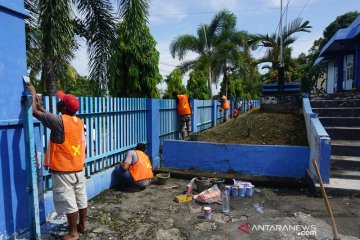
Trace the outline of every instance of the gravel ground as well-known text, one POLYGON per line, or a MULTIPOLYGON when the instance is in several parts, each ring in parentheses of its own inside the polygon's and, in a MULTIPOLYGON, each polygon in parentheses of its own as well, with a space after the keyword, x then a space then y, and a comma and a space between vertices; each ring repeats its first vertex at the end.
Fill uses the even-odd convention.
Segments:
MULTIPOLYGON (((223 214, 221 204, 214 203, 210 205, 212 209, 213 215, 211 220, 205 220, 202 214, 202 209, 205 205, 193 201, 189 203, 178 203, 174 201, 174 197, 183 193, 188 180, 170 178, 167 185, 153 185, 140 192, 127 192, 116 190, 107 190, 89 202, 88 219, 89 233, 80 235, 80 239, 175 239, 265 239, 333 239, 332 232, 322 197, 309 196, 306 189, 294 189, 256 188, 253 198, 231 198, 230 203, 231 211, 227 214, 223 214), (263 214, 253 207, 253 203, 257 203, 264 208, 263 214), (314 231, 301 231, 307 227, 314 231), (164 189, 171 186, 175 187, 171 189, 164 189)), ((360 239, 360 198, 353 196, 330 196, 330 201, 341 238, 342 239, 360 239)), ((59 239, 66 231, 66 218, 62 216, 53 216, 49 222, 42 227, 42 239, 59 239)))

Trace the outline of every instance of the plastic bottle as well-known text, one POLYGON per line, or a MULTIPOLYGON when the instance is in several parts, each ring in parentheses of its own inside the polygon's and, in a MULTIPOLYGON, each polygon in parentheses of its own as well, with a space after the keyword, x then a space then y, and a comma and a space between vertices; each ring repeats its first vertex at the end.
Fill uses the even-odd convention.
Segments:
POLYGON ((229 192, 225 190, 224 192, 223 190, 222 199, 222 208, 224 213, 228 213, 230 211, 230 207, 229 200, 230 202, 229 192))

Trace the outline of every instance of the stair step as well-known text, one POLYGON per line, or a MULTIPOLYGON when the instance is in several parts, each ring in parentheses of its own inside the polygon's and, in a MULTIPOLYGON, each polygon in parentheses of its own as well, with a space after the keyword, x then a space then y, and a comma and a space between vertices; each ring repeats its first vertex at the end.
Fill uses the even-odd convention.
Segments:
POLYGON ((359 162, 360 164, 360 157, 350 156, 345 156, 331 155, 331 159, 335 161, 350 161, 359 162))
POLYGON ((352 140, 331 140, 331 153, 332 155, 347 156, 355 156, 360 157, 360 141, 352 140))
POLYGON ((360 147, 360 141, 354 140, 331 140, 331 145, 334 146, 349 146, 360 147))
POLYGON ((336 170, 351 170, 360 171, 360 157, 352 156, 344 156, 332 155, 331 158, 331 171, 336 170))
POLYGON ((360 171, 356 171, 348 170, 339 169, 337 170, 331 170, 330 175, 330 176, 334 178, 351 179, 356 179, 360 180, 360 171))
POLYGON ((334 107, 332 108, 312 108, 313 112, 317 113, 319 117, 332 117, 330 116, 339 117, 355 117, 360 116, 360 107, 334 107))
POLYGON ((325 127, 326 132, 327 132, 331 139, 338 140, 360 140, 360 127, 344 127, 332 126, 330 127, 325 127))
POLYGON ((336 99, 338 100, 311 100, 310 103, 311 107, 314 108, 321 108, 338 107, 359 107, 360 105, 360 99, 345 100, 340 100, 336 99))
POLYGON ((337 126, 357 127, 360 127, 360 117, 319 117, 320 122, 321 122, 324 127, 337 126))
POLYGON ((326 94, 318 94, 310 96, 310 98, 312 101, 323 100, 344 100, 351 101, 356 99, 360 99, 360 93, 356 92, 338 92, 340 93, 326 94))
MULTIPOLYGON (((333 178, 332 178, 331 176, 330 181, 328 184, 324 184, 325 189, 328 191, 334 191, 344 193, 360 193, 360 180, 354 179, 333 178)), ((314 185, 318 188, 320 188, 320 185, 321 184, 317 183, 314 185)))

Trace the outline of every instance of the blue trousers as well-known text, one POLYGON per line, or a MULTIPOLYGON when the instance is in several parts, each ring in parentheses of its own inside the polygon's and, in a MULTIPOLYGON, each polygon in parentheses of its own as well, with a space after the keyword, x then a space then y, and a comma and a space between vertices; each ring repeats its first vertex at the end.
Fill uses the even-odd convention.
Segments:
POLYGON ((119 185, 125 187, 135 186, 136 185, 131 175, 128 170, 123 170, 118 164, 115 168, 115 170, 118 174, 119 178, 119 185))

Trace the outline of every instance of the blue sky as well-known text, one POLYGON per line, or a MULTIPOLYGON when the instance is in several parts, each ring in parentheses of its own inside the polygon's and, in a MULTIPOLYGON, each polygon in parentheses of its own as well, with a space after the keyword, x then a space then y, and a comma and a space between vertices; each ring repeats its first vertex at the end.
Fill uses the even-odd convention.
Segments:
MULTIPOLYGON (((209 24, 218 11, 226 9, 234 13, 237 18, 237 29, 247 31, 250 33, 273 33, 277 28, 280 17, 280 0, 153 0, 150 2, 149 17, 149 24, 150 30, 157 43, 157 49, 160 53, 160 62, 159 66, 160 72, 164 77, 170 73, 179 62, 177 59, 173 59, 169 51, 169 44, 178 36, 184 34, 190 34, 195 35, 198 26, 202 23, 209 24)), ((297 56, 302 52, 307 53, 315 40, 321 37, 324 29, 327 26, 338 16, 351 11, 360 11, 360 0, 290 0, 288 4, 288 0, 283 0, 283 9, 288 5, 288 10, 286 15, 284 15, 283 22, 289 22, 297 17, 301 17, 305 20, 309 20, 312 27, 311 33, 300 33, 296 35, 298 39, 292 46, 293 50, 293 57, 297 56)), ((86 48, 84 41, 72 63, 78 72, 82 75, 88 75, 86 48)), ((254 56, 262 56, 264 50, 255 50, 254 56)), ((196 55, 189 53, 188 56, 189 60, 197 56, 196 55)), ((161 88, 165 88, 162 84, 161 88)))

